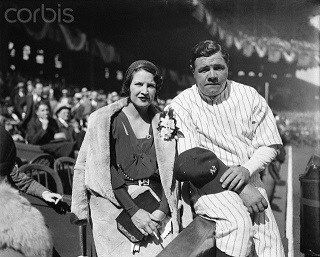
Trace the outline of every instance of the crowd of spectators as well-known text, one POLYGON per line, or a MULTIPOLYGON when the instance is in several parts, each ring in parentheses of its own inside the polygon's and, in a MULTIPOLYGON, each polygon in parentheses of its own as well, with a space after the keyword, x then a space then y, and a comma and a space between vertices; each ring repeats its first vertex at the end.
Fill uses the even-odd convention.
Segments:
MULTIPOLYGON (((107 90, 89 90, 86 86, 80 87, 70 87, 44 82, 39 79, 27 80, 22 78, 18 78, 9 86, 13 89, 9 97, 0 97, 0 122, 12 136, 14 140, 31 144, 45 144, 51 141, 72 141, 76 142, 75 149, 79 148, 86 130, 88 116, 97 109, 112 103, 122 98, 117 91, 107 92, 107 90), (43 115, 42 119, 39 115, 43 115)), ((319 119, 315 113, 297 112, 288 112, 278 111, 276 117, 279 130, 286 142, 296 145, 316 146, 320 139, 319 119)), ((162 100, 158 98, 155 103, 161 110, 170 103, 171 99, 162 100)))
MULTIPOLYGON (((19 79, 13 86, 12 94, 1 100, 0 107, 0 124, 4 125, 6 130, 10 133, 15 141, 38 145, 43 145, 51 142, 64 141, 75 142, 75 150, 79 149, 85 133, 89 115, 97 109, 112 103, 120 99, 121 97, 118 92, 106 92, 102 90, 97 91, 93 90, 89 91, 87 87, 77 88, 56 87, 51 84, 45 83, 38 79, 30 80, 19 79)), ((156 105, 162 110, 172 99, 165 100, 157 99, 156 105)))

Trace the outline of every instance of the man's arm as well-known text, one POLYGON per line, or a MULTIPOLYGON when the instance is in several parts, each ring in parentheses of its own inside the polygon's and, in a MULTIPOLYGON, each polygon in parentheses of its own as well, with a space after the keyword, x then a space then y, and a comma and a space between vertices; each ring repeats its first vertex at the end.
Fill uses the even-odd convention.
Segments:
POLYGON ((61 194, 54 193, 24 173, 19 171, 17 167, 14 167, 14 168, 10 174, 11 181, 13 182, 14 186, 15 186, 21 191, 38 197, 43 199, 48 202, 51 202, 57 204, 62 198, 61 194))
POLYGON ((10 174, 11 179, 14 184, 20 191, 42 198, 42 196, 43 192, 48 191, 48 189, 30 177, 26 174, 21 172, 19 172, 17 166, 16 168, 15 166, 10 174))
POLYGON ((277 155, 277 149, 282 146, 282 141, 279 133, 276 124, 273 114, 265 99, 256 92, 254 92, 255 97, 253 103, 253 110, 251 115, 251 119, 253 126, 253 130, 254 134, 252 139, 251 146, 254 150, 249 160, 240 166, 232 167, 222 176, 221 181, 223 183, 223 187, 228 187, 228 189, 236 191, 249 181, 250 177, 257 172, 259 172, 265 168, 277 155))

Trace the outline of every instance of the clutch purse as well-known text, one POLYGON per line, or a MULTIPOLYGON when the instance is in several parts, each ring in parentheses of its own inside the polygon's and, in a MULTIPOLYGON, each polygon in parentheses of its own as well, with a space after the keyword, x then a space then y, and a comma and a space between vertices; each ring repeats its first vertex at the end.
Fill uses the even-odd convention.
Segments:
MULTIPOLYGON (((133 223, 130 216, 127 211, 123 210, 118 216, 116 219, 117 225, 118 230, 129 239, 132 243, 136 243, 142 241, 144 237, 144 236, 140 231, 133 223)), ((134 202, 139 208, 151 213, 156 210, 159 206, 159 203, 157 199, 151 194, 149 190, 142 193, 132 200, 134 201, 134 202)))

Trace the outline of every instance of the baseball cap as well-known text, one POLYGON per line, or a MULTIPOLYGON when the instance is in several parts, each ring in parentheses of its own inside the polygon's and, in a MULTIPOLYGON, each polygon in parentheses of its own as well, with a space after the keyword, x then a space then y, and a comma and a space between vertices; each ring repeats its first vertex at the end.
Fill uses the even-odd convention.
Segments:
POLYGON ((200 147, 196 147, 188 150, 182 153, 176 158, 174 166, 174 178, 182 182, 188 181, 192 183, 196 188, 201 189, 205 192, 211 194, 218 193, 224 191, 221 184, 219 180, 222 175, 229 167, 224 164, 212 151, 200 147))

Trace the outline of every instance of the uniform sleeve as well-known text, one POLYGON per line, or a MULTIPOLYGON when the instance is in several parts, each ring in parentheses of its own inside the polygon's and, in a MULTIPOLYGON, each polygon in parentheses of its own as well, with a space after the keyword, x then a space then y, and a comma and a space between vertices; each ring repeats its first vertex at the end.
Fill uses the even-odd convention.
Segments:
POLYGON ((256 96, 254 100, 254 103, 252 119, 252 123, 254 126, 254 134, 252 142, 252 146, 256 149, 262 146, 276 146, 280 147, 282 145, 282 141, 276 125, 276 121, 270 108, 263 97, 256 93, 256 96))
POLYGON ((254 133, 252 141, 252 146, 254 149, 253 153, 250 158, 243 166, 248 169, 251 175, 264 169, 276 156, 277 152, 277 148, 281 147, 282 141, 279 133, 277 128, 275 119, 271 110, 264 98, 255 91, 255 97, 253 103, 253 112, 251 121, 254 127, 254 133))
POLYGON ((195 147, 199 146, 199 143, 197 141, 197 132, 195 126, 189 113, 186 108, 181 105, 178 100, 176 102, 172 102, 168 108, 172 108, 174 111, 175 117, 177 122, 177 126, 182 133, 184 135, 178 139, 178 154, 180 154, 185 151, 195 147))

